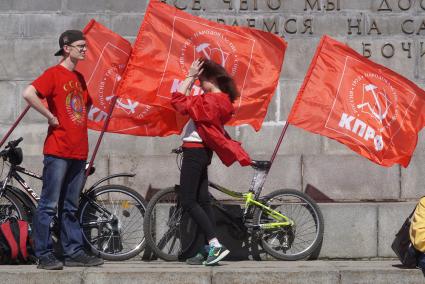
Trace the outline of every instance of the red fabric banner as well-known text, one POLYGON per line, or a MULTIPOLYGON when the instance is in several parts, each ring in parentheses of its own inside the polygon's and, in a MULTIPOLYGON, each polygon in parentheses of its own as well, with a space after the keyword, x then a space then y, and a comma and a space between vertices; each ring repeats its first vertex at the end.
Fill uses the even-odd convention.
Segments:
MULTIPOLYGON (((180 82, 186 75, 191 64, 196 58, 203 57, 213 60, 225 67, 228 72, 234 78, 241 95, 239 99, 234 102, 235 114, 229 125, 251 124, 258 132, 265 117, 269 103, 277 85, 286 47, 286 43, 276 35, 258 30, 242 27, 226 26, 191 15, 156 0, 152 0, 147 9, 126 70, 123 76, 124 80, 119 87, 120 97, 143 103, 160 106, 172 109, 170 102, 172 92, 176 91, 180 82)), ((195 95, 200 92, 200 88, 195 86, 193 93, 195 95)))
MULTIPOLYGON (((79 62, 76 70, 83 74, 86 81, 90 96, 92 97, 93 103, 88 115, 88 128, 95 130, 101 130, 108 113, 113 98, 116 94, 116 89, 121 79, 128 62, 132 50, 131 43, 94 20, 91 20, 83 31, 85 35, 88 48, 85 60, 79 62)), ((154 106, 149 106, 128 98, 118 98, 107 131, 110 132, 143 136, 164 136, 179 133, 186 120, 179 121, 174 112, 165 108, 154 106)))
POLYGON ((324 35, 320 43, 292 109, 288 119, 289 123, 309 131, 329 137, 344 144, 353 150, 379 165, 388 166, 398 163, 407 168, 416 145, 418 132, 424 127, 425 104, 425 92, 409 80, 383 66, 375 63, 357 53, 346 45, 324 35))

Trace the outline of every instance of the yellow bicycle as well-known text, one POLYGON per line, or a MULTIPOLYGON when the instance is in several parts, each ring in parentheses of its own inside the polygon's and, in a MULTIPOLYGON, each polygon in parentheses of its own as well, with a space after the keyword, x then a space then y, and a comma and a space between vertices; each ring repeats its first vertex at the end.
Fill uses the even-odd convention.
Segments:
MULTIPOLYGON (((266 177, 271 166, 271 161, 253 161, 252 167, 254 172, 250 188, 247 192, 242 193, 230 190, 213 182, 209 182, 210 189, 214 189, 240 201, 243 209, 242 222, 232 222, 232 229, 249 235, 252 241, 257 241, 267 253, 278 259, 295 261, 309 258, 312 254, 316 254, 322 243, 324 230, 324 220, 319 207, 309 196, 299 191, 288 189, 283 189, 274 191, 265 196, 260 196, 266 177)), ((146 243, 155 254, 163 260, 172 261, 178 260, 180 256, 192 246, 195 241, 197 232, 196 225, 179 204, 179 186, 162 189, 154 195, 149 202, 145 213, 144 228, 146 243)), ((213 205, 220 210, 225 210, 224 206, 216 205, 221 203, 214 199, 213 205)), ((182 152, 181 148, 172 151, 178 154, 180 163, 182 152)))

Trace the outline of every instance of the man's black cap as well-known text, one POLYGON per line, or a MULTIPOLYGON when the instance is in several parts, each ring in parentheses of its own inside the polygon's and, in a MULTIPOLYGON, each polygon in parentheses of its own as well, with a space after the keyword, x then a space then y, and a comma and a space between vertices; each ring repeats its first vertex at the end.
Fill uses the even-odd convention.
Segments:
POLYGON ((62 56, 63 54, 63 46, 65 45, 69 45, 76 41, 81 40, 85 40, 84 34, 79 30, 67 30, 60 35, 59 42, 60 50, 55 53, 54 55, 57 56, 62 56))

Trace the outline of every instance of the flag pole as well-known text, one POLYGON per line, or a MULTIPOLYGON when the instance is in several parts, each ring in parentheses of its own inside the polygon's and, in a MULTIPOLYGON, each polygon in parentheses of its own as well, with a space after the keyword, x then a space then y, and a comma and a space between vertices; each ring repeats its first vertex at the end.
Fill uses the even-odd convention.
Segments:
MULTIPOLYGON (((106 119, 98 139, 94 150, 91 157, 88 167, 85 173, 85 180, 89 176, 90 170, 93 165, 95 157, 96 157, 101 142, 110 122, 113 110, 116 104, 116 102, 118 98, 118 96, 114 96, 112 99, 110 108, 106 119)), ((83 187, 85 185, 85 181, 84 183, 83 187)))
POLYGON ((270 160, 271 165, 269 166, 271 167, 279 149, 286 132, 287 129, 289 125, 288 121, 285 121, 285 124, 282 131, 276 146, 270 160))
POLYGON ((30 109, 30 105, 27 105, 27 106, 19 116, 17 119, 8 131, 3 138, 0 143, 0 146, 1 148, 10 135, 14 130, 19 123, 28 111, 30 109))

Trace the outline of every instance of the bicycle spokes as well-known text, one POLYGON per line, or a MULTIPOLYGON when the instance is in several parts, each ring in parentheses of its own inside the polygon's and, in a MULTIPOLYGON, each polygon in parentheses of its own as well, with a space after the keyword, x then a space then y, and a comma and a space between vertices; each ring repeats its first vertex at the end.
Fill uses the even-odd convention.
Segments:
POLYGON ((158 221, 163 220, 167 220, 167 222, 163 224, 157 223, 157 241, 157 245, 159 249, 170 254, 174 254, 178 255, 184 248, 185 244, 184 236, 188 233, 186 230, 188 228, 185 223, 184 218, 185 213, 181 207, 177 205, 165 204, 161 204, 156 210, 156 218, 158 221), (168 215, 168 218, 164 217, 168 215))
MULTIPOLYGON (((11 217, 15 217, 19 219, 20 218, 19 213, 16 209, 15 205, 13 204, 0 204, 0 222, 2 222, 11 217)), ((5 202, 8 202, 8 200, 5 200, 5 202)))
POLYGON ((157 214, 157 218, 160 217, 161 213, 160 211, 166 212, 167 211, 169 212, 169 217, 167 222, 165 228, 160 229, 163 233, 158 232, 158 236, 161 236, 158 242, 158 247, 163 250, 167 251, 169 253, 180 249, 180 238, 179 229, 182 212, 181 208, 177 208, 177 206, 170 206, 168 211, 165 204, 162 209, 158 209, 156 213, 157 214))
POLYGON ((180 205, 178 199, 178 195, 175 188, 169 188, 157 193, 151 200, 147 209, 144 226, 146 235, 146 240, 150 247, 157 256, 165 260, 172 261, 178 260, 179 257, 185 253, 195 240, 197 229, 196 225, 189 215, 180 205))
POLYGON ((261 230, 262 244, 266 251, 278 258, 290 260, 301 259, 311 254, 320 244, 323 234, 323 219, 317 206, 306 196, 300 192, 289 190, 283 190, 274 192, 267 196, 264 201, 272 211, 276 211, 285 216, 293 223, 285 225, 276 221, 275 214, 269 214, 270 210, 260 210, 257 216, 257 223, 261 230))
POLYGON ((105 256, 115 260, 117 256, 128 259, 128 255, 134 255, 144 243, 144 236, 142 228, 144 213, 144 206, 134 192, 126 188, 106 186, 87 196, 81 212, 81 226, 86 240, 90 243, 91 247, 105 256))

